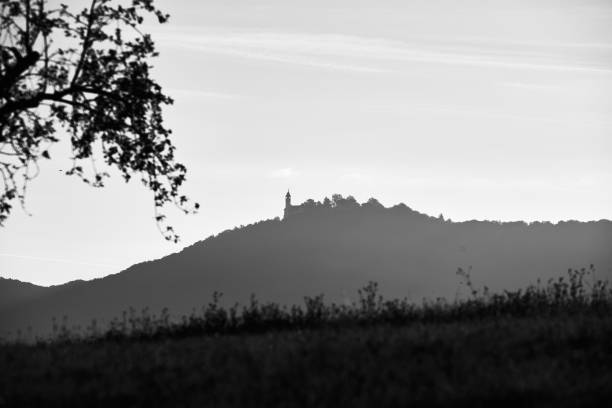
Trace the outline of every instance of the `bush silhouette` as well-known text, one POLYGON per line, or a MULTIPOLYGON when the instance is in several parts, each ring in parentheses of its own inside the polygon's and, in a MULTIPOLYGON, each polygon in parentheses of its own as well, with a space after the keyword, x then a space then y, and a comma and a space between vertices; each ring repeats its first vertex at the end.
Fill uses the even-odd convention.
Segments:
POLYGON ((196 314, 195 308, 190 315, 185 315, 178 319, 172 319, 168 309, 164 308, 159 315, 152 315, 146 307, 138 314, 133 308, 123 313, 120 319, 113 319, 106 329, 101 329, 94 320, 84 332, 68 326, 68 318, 64 316, 60 325, 54 318, 52 335, 48 339, 38 338, 38 342, 60 342, 143 339, 205 335, 256 333, 275 331, 314 329, 329 327, 358 327, 376 325, 408 325, 420 323, 456 322, 508 317, 535 317, 563 315, 603 315, 612 312, 612 288, 607 281, 595 280, 596 268, 591 265, 587 268, 567 270, 567 275, 555 280, 551 279, 544 285, 539 282, 522 289, 491 294, 487 287, 479 288, 472 282, 471 269, 458 268, 457 273, 469 290, 469 297, 449 302, 444 299, 426 300, 419 304, 403 299, 384 299, 378 292, 378 283, 371 281, 358 291, 357 300, 349 304, 325 303, 323 295, 304 297, 304 304, 287 307, 272 302, 262 303, 253 295, 248 305, 225 308, 220 305, 223 293, 213 292, 211 301, 196 314))

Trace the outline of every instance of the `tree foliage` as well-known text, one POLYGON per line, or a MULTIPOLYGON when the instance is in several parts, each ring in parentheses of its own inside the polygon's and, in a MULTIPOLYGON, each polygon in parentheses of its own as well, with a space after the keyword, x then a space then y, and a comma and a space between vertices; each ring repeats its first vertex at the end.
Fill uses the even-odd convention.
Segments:
POLYGON ((102 156, 105 167, 117 169, 126 181, 136 175, 153 194, 156 222, 166 239, 177 241, 178 237, 171 226, 166 225, 162 209, 166 204, 173 203, 186 213, 197 211, 198 203, 193 204, 179 191, 185 180, 186 168, 174 158, 175 148, 170 140, 171 132, 163 123, 162 108, 174 102, 151 76, 150 60, 158 55, 151 36, 140 31, 145 18, 153 18, 164 24, 170 17, 155 7, 152 0, 132 0, 128 3, 111 0, 90 0, 86 8, 76 11, 63 4, 52 4, 46 0, 0 1, 0 184, 0 226, 7 218, 16 201, 23 206, 28 182, 38 174, 38 160, 50 158, 48 147, 59 141, 60 135, 67 134, 72 146, 72 167, 65 173, 76 176, 94 187, 102 187, 109 174, 96 168, 95 158, 102 156))

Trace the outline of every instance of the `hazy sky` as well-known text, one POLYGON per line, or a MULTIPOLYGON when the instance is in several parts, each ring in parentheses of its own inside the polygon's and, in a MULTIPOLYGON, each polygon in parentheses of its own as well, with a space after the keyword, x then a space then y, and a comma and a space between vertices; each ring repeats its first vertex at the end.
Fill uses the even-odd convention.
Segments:
POLYGON ((333 193, 352 194, 361 202, 374 195, 386 206, 402 202, 419 211, 459 219, 527 220, 596 219, 612 217, 612 2, 584 0, 355 1, 311 0, 307 1, 167 0, 158 3, 172 15, 170 25, 150 27, 162 55, 155 62, 156 77, 177 103, 166 111, 167 123, 174 131, 178 157, 190 169, 186 191, 203 205, 199 215, 186 217, 170 210, 171 220, 184 239, 179 246, 164 242, 154 225, 151 195, 136 181, 126 185, 118 178, 97 191, 59 172, 70 167, 67 144, 58 145, 50 152, 58 159, 43 164, 41 176, 29 185, 28 210, 32 217, 17 208, 0 235, 0 275, 46 285, 113 274, 136 262, 160 257, 230 227, 282 215, 285 191, 290 187, 295 201, 318 200, 333 193))

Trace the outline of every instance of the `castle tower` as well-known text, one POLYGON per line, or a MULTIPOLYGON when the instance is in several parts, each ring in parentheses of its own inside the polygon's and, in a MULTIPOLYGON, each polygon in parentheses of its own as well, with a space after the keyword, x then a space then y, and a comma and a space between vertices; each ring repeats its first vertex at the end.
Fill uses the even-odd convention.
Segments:
POLYGON ((285 196, 285 203, 284 214, 284 218, 287 218, 290 212, 292 207, 291 200, 291 195, 289 191, 290 190, 288 190, 285 196))
POLYGON ((285 196, 285 208, 287 208, 291 207, 291 196, 289 190, 288 190, 285 196))

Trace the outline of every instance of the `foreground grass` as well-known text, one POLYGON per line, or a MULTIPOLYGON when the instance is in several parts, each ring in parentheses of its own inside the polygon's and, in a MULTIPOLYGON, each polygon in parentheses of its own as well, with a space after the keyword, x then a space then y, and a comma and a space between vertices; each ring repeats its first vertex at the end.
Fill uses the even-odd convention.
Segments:
POLYGON ((8 406, 89 406, 197 406, 228 407, 281 406, 285 407, 438 405, 509 406, 532 404, 539 406, 589 406, 612 397, 612 323, 610 317, 578 315, 559 317, 493 318, 470 322, 417 324, 402 327, 385 325, 366 327, 274 332, 261 334, 206 336, 172 339, 62 343, 35 346, 15 345, 0 348, 0 390, 2 401, 8 406))
POLYGON ((423 405, 430 406, 600 406, 612 397, 612 292, 606 282, 585 283, 589 270, 571 271, 568 277, 523 290, 492 295, 474 288, 467 273, 460 270, 473 297, 456 303, 434 302, 417 306, 401 300, 386 301, 379 297, 374 283, 360 291, 359 301, 351 306, 324 305, 322 298, 306 298, 304 307, 283 308, 273 304, 252 303, 238 312, 237 308, 224 310, 214 301, 199 314, 186 317, 180 322, 171 323, 163 313, 160 317, 126 315, 101 332, 94 330, 85 337, 59 328, 55 338, 29 345, 17 342, 0 344, 0 406, 39 407, 99 406, 292 407, 350 406, 354 407, 423 405))

